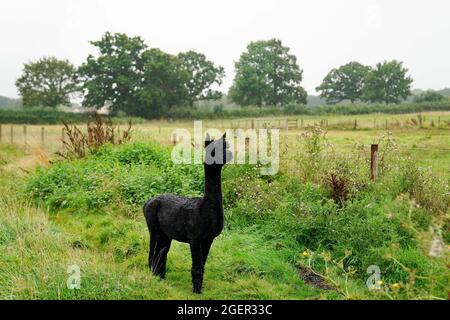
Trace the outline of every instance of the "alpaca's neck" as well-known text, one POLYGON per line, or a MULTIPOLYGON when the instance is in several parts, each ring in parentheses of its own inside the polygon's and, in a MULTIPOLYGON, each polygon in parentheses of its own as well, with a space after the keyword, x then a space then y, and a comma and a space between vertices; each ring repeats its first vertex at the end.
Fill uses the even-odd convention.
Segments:
POLYGON ((212 222, 212 226, 219 234, 223 227, 224 221, 223 204, 223 200, 221 188, 221 169, 216 167, 217 168, 210 168, 205 165, 205 182, 204 199, 203 203, 205 211, 203 212, 207 212, 212 222))
POLYGON ((205 178, 204 197, 207 202, 214 207, 218 206, 222 208, 222 202, 221 179, 221 170, 217 168, 210 169, 205 165, 205 178))

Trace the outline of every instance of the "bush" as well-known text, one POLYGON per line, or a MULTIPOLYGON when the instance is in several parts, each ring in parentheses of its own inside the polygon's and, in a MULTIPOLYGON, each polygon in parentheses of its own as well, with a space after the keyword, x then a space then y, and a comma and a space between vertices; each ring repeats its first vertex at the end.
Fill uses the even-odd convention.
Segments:
POLYGON ((213 119, 218 117, 230 119, 237 118, 266 117, 274 116, 293 115, 353 115, 377 113, 395 114, 408 113, 431 111, 450 111, 450 101, 444 101, 413 103, 391 104, 361 104, 309 106, 298 104, 290 104, 283 107, 253 107, 227 108, 220 105, 212 108, 202 107, 174 107, 162 114, 161 117, 172 119, 213 119))
POLYGON ((60 156, 66 159, 79 158, 83 158, 89 153, 95 152, 102 146, 109 143, 112 144, 121 144, 130 141, 131 137, 131 120, 129 123, 127 128, 121 132, 120 132, 118 127, 114 126, 110 118, 103 120, 101 116, 97 114, 94 117, 94 121, 87 123, 87 133, 85 133, 79 129, 76 125, 71 126, 65 121, 63 121, 66 137, 63 141, 63 151, 56 153, 60 156))
POLYGON ((185 165, 181 166, 174 166, 171 161, 169 151, 151 144, 137 143, 135 144, 125 144, 115 148, 111 145, 102 146, 91 156, 84 159, 69 161, 59 161, 48 169, 38 169, 36 173, 28 182, 26 190, 34 198, 52 209, 67 209, 71 211, 86 210, 95 211, 107 207, 112 207, 124 204, 141 207, 147 199, 161 193, 171 192, 189 195, 195 195, 201 192, 202 181, 201 167, 185 165))
MULTIPOLYGON (((85 123, 91 118, 92 114, 90 113, 75 113, 59 111, 52 108, 16 108, 12 109, 0 109, 0 123, 17 124, 62 124, 63 120, 69 123, 85 123)), ((114 123, 128 123, 130 120, 134 123, 140 123, 144 120, 140 118, 122 117, 116 117, 112 119, 114 123)))
POLYGON ((70 113, 58 111, 54 109, 48 108, 21 108, 19 109, 0 109, 0 123, 25 124, 61 124, 63 120, 71 122, 76 123, 86 122, 90 115, 88 114, 70 113))

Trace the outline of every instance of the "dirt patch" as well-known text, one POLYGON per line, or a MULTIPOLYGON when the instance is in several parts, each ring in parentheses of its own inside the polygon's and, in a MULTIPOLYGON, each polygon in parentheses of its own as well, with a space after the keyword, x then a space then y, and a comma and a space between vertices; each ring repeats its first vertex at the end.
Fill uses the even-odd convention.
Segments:
POLYGON ((311 270, 307 268, 302 266, 298 266, 298 269, 300 277, 305 281, 305 283, 309 284, 323 290, 335 290, 335 288, 331 285, 326 282, 325 279, 311 271, 311 270))

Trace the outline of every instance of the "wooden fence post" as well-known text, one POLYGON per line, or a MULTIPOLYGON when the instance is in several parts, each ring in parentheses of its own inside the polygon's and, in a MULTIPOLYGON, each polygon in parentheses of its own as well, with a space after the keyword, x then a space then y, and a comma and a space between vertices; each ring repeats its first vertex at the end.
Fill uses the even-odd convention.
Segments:
POLYGON ((24 145, 26 145, 27 141, 27 128, 25 124, 23 127, 23 135, 24 145))
POLYGON ((2 124, 0 124, 0 143, 2 140, 2 124))
POLYGON ((14 141, 13 137, 14 133, 13 125, 11 125, 10 132, 10 141, 12 145, 13 143, 13 139, 14 141))
POLYGON ((41 127, 41 145, 43 146, 45 145, 44 136, 45 133, 44 132, 45 128, 43 127, 41 127))
POLYGON ((357 121, 355 118, 354 123, 354 130, 358 129, 357 128, 357 121))
POLYGON ((376 180, 378 175, 378 144, 371 144, 371 180, 376 180))
POLYGON ((174 144, 175 145, 177 141, 177 138, 176 133, 173 133, 171 138, 172 142, 171 140, 172 144, 174 144))

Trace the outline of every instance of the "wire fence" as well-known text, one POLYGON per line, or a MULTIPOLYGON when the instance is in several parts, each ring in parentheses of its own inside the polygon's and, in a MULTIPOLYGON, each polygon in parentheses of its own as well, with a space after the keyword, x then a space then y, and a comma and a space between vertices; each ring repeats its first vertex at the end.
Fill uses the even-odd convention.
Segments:
MULTIPOLYGON (((398 129, 418 129, 423 128, 450 129, 450 120, 443 120, 438 116, 425 118, 424 116, 420 122, 414 123, 408 118, 392 121, 384 120, 385 126, 381 127, 376 124, 381 121, 354 120, 304 119, 300 118, 294 119, 250 119, 228 120, 218 120, 202 121, 203 129, 215 128, 222 129, 259 129, 266 128, 279 129, 283 132, 301 132, 312 126, 319 126, 325 129, 334 130, 347 130, 354 131, 372 129, 394 131, 398 129), (369 127, 371 122, 373 126, 369 127)), ((36 146, 50 151, 61 150, 65 136, 64 127, 55 125, 48 126, 28 125, 10 125, 0 124, 0 142, 24 146, 36 146)), ((138 140, 154 140, 161 142, 171 143, 173 130, 181 127, 192 126, 192 122, 179 122, 157 121, 147 124, 138 124, 133 127, 134 138, 138 140)), ((444 146, 436 147, 430 147, 417 145, 399 144, 396 146, 401 150, 416 150, 431 151, 435 153, 449 153, 450 149, 444 146)), ((343 148, 355 146, 355 144, 343 143, 333 143, 343 148)), ((81 130, 86 129, 80 125, 81 130)), ((121 130, 120 124, 117 129, 121 130)))

